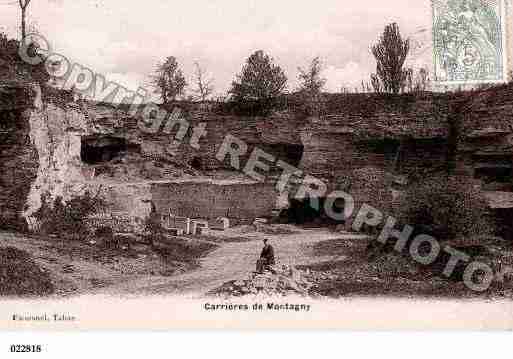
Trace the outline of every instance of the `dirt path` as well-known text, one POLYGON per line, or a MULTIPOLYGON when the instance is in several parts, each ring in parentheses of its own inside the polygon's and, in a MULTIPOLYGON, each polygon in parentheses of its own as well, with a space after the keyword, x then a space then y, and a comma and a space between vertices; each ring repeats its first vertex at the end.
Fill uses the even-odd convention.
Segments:
MULTIPOLYGON (((256 260, 262 247, 261 239, 265 237, 270 239, 276 253, 277 263, 293 265, 306 264, 327 260, 345 260, 344 256, 339 255, 322 257, 312 257, 307 245, 326 240, 349 238, 367 238, 363 236, 337 233, 319 229, 311 230, 298 229, 296 233, 275 235, 263 234, 258 232, 248 233, 243 236, 249 240, 244 242, 222 243, 220 247, 202 259, 200 267, 193 271, 170 277, 152 276, 134 279, 119 285, 106 287, 101 293, 116 294, 166 294, 171 293, 193 295, 201 295, 215 288, 228 281, 247 277, 254 269, 256 260)), ((225 238, 231 238, 228 234, 225 238)))
POLYGON ((200 260, 200 266, 196 269, 179 274, 165 275, 160 272, 166 271, 166 264, 151 254, 131 258, 118 255, 106 256, 104 250, 91 248, 74 243, 61 243, 55 240, 46 240, 8 232, 0 232, 0 246, 13 246, 30 253, 37 263, 49 272, 58 290, 57 295, 96 294, 132 295, 169 294, 202 295, 230 280, 244 279, 254 270, 256 261, 261 251, 263 238, 269 238, 275 249, 277 263, 289 265, 309 264, 332 260, 343 261, 347 258, 343 251, 336 254, 322 257, 314 256, 309 245, 325 240, 367 238, 359 235, 338 233, 322 229, 302 229, 290 226, 290 233, 282 234, 271 234, 253 231, 244 232, 236 228, 223 232, 210 232, 211 237, 219 247, 200 260))

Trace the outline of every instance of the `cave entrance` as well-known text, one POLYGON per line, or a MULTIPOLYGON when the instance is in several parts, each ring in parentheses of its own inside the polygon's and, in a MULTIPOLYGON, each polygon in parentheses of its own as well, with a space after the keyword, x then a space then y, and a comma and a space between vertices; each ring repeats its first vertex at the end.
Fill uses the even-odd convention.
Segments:
POLYGON ((501 183, 511 183, 511 179, 513 174, 513 168, 511 165, 503 164, 480 164, 475 167, 474 177, 483 180, 486 184, 494 182, 501 183))
POLYGON ((503 153, 496 153, 476 152, 472 157, 474 164, 474 178, 482 180, 486 184, 495 182, 496 183, 511 183, 511 179, 513 175, 513 163, 511 159, 511 155, 503 153))
POLYGON ((304 150, 304 146, 300 144, 276 143, 278 144, 270 144, 266 145, 264 150, 268 153, 273 155, 278 159, 285 162, 291 166, 298 167, 301 161, 303 154, 304 150))
MULTIPOLYGON (((299 200, 294 198, 289 200, 290 203, 289 208, 282 213, 281 217, 288 223, 300 225, 304 225, 310 227, 323 227, 343 223, 343 221, 338 221, 328 216, 324 208, 326 199, 324 198, 316 198, 314 202, 308 198, 299 200), (318 202, 318 208, 317 208, 311 204, 318 202)), ((344 201, 341 199, 337 199, 333 204, 333 211, 336 213, 342 213, 344 209, 344 201)))
POLYGON ((115 158, 124 156, 128 153, 133 152, 140 153, 140 145, 130 143, 123 138, 108 136, 103 137, 83 137, 81 141, 81 159, 84 163, 91 164, 96 164, 108 162, 115 158))
POLYGON ((198 170, 202 170, 203 168, 203 163, 201 158, 199 157, 193 157, 189 163, 190 166, 194 169, 198 170))

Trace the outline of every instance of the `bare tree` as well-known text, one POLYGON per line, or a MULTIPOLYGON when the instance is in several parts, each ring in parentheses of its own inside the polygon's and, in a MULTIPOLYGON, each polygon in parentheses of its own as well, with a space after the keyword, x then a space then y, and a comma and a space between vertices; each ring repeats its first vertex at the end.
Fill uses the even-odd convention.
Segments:
POLYGON ((408 68, 410 69, 405 70, 405 80, 402 86, 403 92, 414 93, 421 93, 427 91, 430 83, 429 75, 429 71, 425 68, 420 68, 415 75, 414 69, 408 68))
POLYGON ((32 0, 18 0, 21 11, 21 24, 22 40, 24 40, 26 36, 26 11, 31 1, 32 0))
POLYGON ((213 79, 207 76, 204 69, 201 68, 197 61, 195 64, 195 75, 196 89, 194 90, 197 99, 203 102, 213 93, 214 88, 213 83, 213 79))
POLYGON ((371 74, 371 84, 373 89, 375 93, 382 93, 383 91, 382 83, 381 82, 379 78, 376 74, 371 74))
POLYGON ((409 69, 404 70, 404 79, 401 84, 401 92, 403 93, 407 92, 411 93, 414 92, 415 83, 414 78, 414 70, 411 68, 407 68, 409 69))
POLYGON ((345 94, 346 94, 350 93, 350 89, 349 91, 348 87, 344 86, 341 86, 340 91, 340 93, 345 94))
POLYGON ((361 83, 361 88, 362 93, 371 93, 372 91, 372 87, 369 81, 366 81, 362 80, 361 83))
POLYGON ((299 74, 298 78, 300 83, 299 92, 307 108, 307 111, 311 114, 319 114, 322 106, 322 90, 326 83, 326 79, 322 75, 322 64, 319 57, 315 57, 306 69, 300 67, 298 68, 299 74))
POLYGON ((177 97, 183 95, 187 83, 183 74, 175 57, 171 56, 166 58, 165 62, 158 65, 154 75, 152 77, 152 83, 155 87, 155 92, 160 95, 162 101, 165 103, 176 100, 177 97))
POLYGON ((423 92, 427 91, 430 85, 429 71, 425 68, 420 68, 415 79, 414 91, 417 92, 423 92))
POLYGON ((315 57, 309 65, 307 69, 304 69, 300 67, 298 68, 300 85, 299 92, 305 92, 312 96, 320 94, 322 89, 326 83, 326 79, 322 77, 322 65, 321 61, 319 57, 315 57))
POLYGON ((377 63, 377 76, 381 82, 384 91, 395 94, 399 93, 404 84, 407 75, 403 69, 404 64, 410 48, 409 39, 403 40, 400 33, 398 25, 395 22, 386 26, 378 42, 371 49, 377 63))

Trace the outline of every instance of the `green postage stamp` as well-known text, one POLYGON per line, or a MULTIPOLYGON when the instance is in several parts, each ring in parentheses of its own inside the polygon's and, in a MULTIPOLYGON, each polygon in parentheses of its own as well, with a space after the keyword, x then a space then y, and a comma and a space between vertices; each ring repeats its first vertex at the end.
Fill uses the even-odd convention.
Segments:
POLYGON ((432 0, 433 14, 433 46, 435 81, 439 83, 456 84, 501 82, 507 80, 506 7, 506 0, 432 0))

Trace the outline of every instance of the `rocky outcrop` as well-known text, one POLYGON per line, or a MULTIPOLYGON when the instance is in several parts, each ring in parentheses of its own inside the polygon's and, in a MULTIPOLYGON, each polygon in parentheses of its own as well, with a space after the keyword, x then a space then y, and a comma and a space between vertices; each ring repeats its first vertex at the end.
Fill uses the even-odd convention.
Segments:
POLYGON ((295 295, 306 296, 315 295, 310 291, 316 282, 311 282, 310 274, 292 267, 284 266, 276 266, 270 271, 266 271, 262 273, 250 273, 247 278, 228 282, 206 294, 208 295, 226 297, 226 298, 252 295, 277 296, 295 295))
POLYGON ((25 208, 25 202, 31 186, 36 177, 38 168, 38 156, 36 148, 30 139, 30 128, 29 119, 35 107, 36 94, 31 86, 12 83, 0 88, 0 226, 4 228, 19 229, 26 229, 26 224, 21 214, 25 208))
POLYGON ((276 204, 278 194, 273 184, 242 180, 226 180, 194 179, 192 180, 185 180, 169 181, 151 184, 151 195, 158 212, 183 217, 212 219, 223 217, 238 221, 251 221, 255 218, 262 217, 271 217, 276 204))
POLYGON ((447 121, 448 101, 443 95, 428 95, 418 98, 412 95, 346 94, 348 95, 332 95, 326 114, 308 119, 308 124, 300 129, 301 140, 304 146, 304 153, 300 168, 316 175, 330 180, 342 174, 347 174, 358 168, 370 166, 393 171, 398 150, 402 146, 402 163, 408 162, 407 168, 414 171, 423 166, 430 166, 443 161, 445 148, 439 146, 439 142, 447 137, 448 133, 447 121))
POLYGON ((190 126, 181 142, 176 139, 178 128, 150 133, 140 128, 141 113, 135 115, 120 107, 74 100, 69 93, 46 89, 42 93, 31 84, 9 84, 0 86, 1 146, 0 198, 2 224, 19 226, 24 217, 32 226, 43 195, 67 200, 87 192, 104 197, 112 210, 142 220, 150 211, 149 199, 163 211, 191 217, 230 217, 229 210, 236 218, 265 216, 274 206, 279 195, 269 184, 257 184, 236 173, 227 161, 219 162, 216 157, 225 136, 229 134, 243 140, 248 146, 248 152, 242 159, 243 164, 253 148, 257 147, 292 165, 297 165, 306 173, 334 182, 360 168, 371 166, 386 172, 425 173, 436 170, 446 160, 451 112, 459 109, 463 137, 458 146, 458 164, 460 172, 473 176, 476 163, 493 161, 497 158, 511 166, 511 139, 513 135, 513 86, 507 85, 479 92, 417 96, 361 95, 331 95, 324 115, 303 120, 301 115, 290 112, 279 112, 266 116, 243 116, 192 107, 179 110, 190 126), (205 135, 200 138, 199 148, 191 147, 190 140, 195 126, 204 126, 205 135))
POLYGON ((85 106, 75 103, 68 103, 61 107, 53 103, 48 103, 40 110, 32 111, 29 119, 31 140, 38 154, 39 161, 37 175, 31 186, 24 215, 31 228, 36 228, 37 224, 34 215, 42 205, 41 200, 44 196, 51 201, 60 198, 64 201, 83 195, 87 192, 92 195, 101 197, 108 206, 108 211, 121 214, 127 217, 140 219, 140 224, 150 211, 150 205, 144 201, 151 199, 151 187, 148 183, 110 180, 103 178, 95 178, 94 173, 98 169, 87 164, 81 159, 82 139, 86 136, 96 136, 100 137, 112 133, 107 129, 92 124, 94 118, 85 106))
POLYGON ((27 207, 23 214, 30 220, 32 214, 40 208, 42 194, 49 194, 51 198, 61 197, 65 200, 81 192, 85 179, 80 167, 80 138, 67 130, 70 126, 80 126, 85 115, 76 108, 62 108, 50 103, 31 112, 28 121, 30 128, 30 139, 38 154, 38 167, 37 176, 32 184, 30 193, 27 199, 27 207))
MULTIPOLYGON (((206 136, 201 139, 199 151, 189 146, 190 133, 179 143, 174 137, 175 133, 162 131, 152 134, 140 130, 137 116, 131 116, 127 112, 109 105, 98 105, 62 98, 46 98, 43 106, 29 111, 25 122, 31 145, 37 155, 37 162, 33 162, 38 173, 32 179, 23 214, 32 229, 37 228, 36 214, 42 204, 42 198, 52 203, 56 199, 68 200, 88 193, 95 196, 101 196, 108 205, 107 211, 121 217, 136 219, 139 224, 144 223, 153 202, 160 212, 199 218, 216 218, 221 216, 241 220, 270 215, 275 205, 277 195, 272 185, 259 184, 236 176, 223 176, 224 180, 213 180, 204 172, 212 169, 229 168, 218 162, 215 156, 226 134, 231 133, 239 136, 251 145, 261 145, 287 153, 281 148, 274 148, 275 143, 287 145, 289 133, 281 134, 270 126, 269 130, 255 119, 243 124, 240 119, 229 117, 206 119, 206 136), (195 158, 197 170, 191 167, 195 158)), ((206 118, 197 113, 188 117, 191 129, 206 118)))

